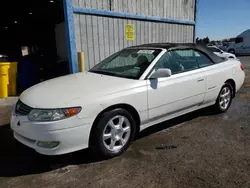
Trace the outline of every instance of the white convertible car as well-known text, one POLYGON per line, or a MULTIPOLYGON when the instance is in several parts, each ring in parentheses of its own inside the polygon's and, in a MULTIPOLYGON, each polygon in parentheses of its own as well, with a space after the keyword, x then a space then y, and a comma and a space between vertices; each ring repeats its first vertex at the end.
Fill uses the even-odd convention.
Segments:
POLYGON ((234 54, 227 52, 226 52, 215 46, 208 46, 209 49, 215 54, 220 57, 225 58, 231 58, 236 59, 236 58, 235 54, 234 54))
POLYGON ((15 138, 20 142, 42 154, 49 155, 56 155, 68 153, 90 147, 99 155, 106 157, 114 157, 125 151, 129 146, 137 133, 151 126, 164 121, 212 105, 217 112, 225 112, 229 108, 233 98, 244 82, 245 75, 242 64, 237 59, 223 59, 217 56, 205 47, 192 44, 148 44, 124 49, 107 58, 87 72, 74 74, 46 81, 28 89, 21 95, 19 100, 13 108, 11 123, 15 138))

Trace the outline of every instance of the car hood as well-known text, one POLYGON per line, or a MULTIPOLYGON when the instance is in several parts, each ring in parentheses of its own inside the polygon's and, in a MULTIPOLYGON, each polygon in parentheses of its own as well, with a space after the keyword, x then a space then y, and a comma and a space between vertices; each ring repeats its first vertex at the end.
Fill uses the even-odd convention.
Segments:
POLYGON ((122 78, 110 76, 87 72, 83 73, 79 73, 61 77, 49 80, 36 85, 28 89, 21 94, 20 100, 27 105, 34 108, 60 108, 67 107, 71 106, 73 101, 81 100, 81 104, 78 104, 78 106, 85 102, 90 102, 98 98, 103 97, 107 95, 119 92, 129 89, 137 87, 142 84, 142 81, 122 78))

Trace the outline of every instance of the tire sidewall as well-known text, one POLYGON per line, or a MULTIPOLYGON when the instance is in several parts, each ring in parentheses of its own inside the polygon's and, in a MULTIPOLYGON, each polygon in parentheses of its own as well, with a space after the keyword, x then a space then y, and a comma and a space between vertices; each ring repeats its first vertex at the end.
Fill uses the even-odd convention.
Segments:
POLYGON ((91 145, 93 150, 103 157, 108 158, 116 157, 125 151, 126 151, 129 146, 133 140, 135 136, 136 130, 136 125, 135 121, 130 113, 123 109, 119 108, 104 113, 101 117, 93 131, 92 139, 92 143, 91 145), (104 146, 103 139, 103 132, 109 120, 118 115, 122 115, 126 117, 129 121, 131 125, 131 130, 130 137, 128 141, 123 148, 116 152, 113 152, 109 150, 104 146))
POLYGON ((233 86, 232 88, 231 84, 227 83, 225 83, 222 87, 219 93, 218 97, 216 101, 216 107, 218 112, 222 113, 227 111, 230 107, 232 102, 233 96, 233 86), (220 101, 219 102, 220 98, 220 95, 222 91, 225 87, 228 87, 230 89, 231 95, 229 104, 227 108, 226 109, 222 109, 219 103, 220 101))

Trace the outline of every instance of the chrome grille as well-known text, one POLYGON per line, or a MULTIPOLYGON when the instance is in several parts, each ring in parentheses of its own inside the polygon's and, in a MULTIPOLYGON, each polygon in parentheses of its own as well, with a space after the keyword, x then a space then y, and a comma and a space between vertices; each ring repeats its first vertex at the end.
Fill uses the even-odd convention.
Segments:
POLYGON ((30 107, 26 105, 22 102, 19 100, 18 101, 16 105, 15 113, 18 115, 24 116, 28 115, 33 108, 30 107))

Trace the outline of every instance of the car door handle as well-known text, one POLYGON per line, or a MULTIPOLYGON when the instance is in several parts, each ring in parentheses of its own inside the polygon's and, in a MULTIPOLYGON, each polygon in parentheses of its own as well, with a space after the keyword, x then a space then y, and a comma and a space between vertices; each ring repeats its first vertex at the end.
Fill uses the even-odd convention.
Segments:
POLYGON ((197 80, 197 82, 201 82, 205 80, 204 79, 201 79, 197 80))

